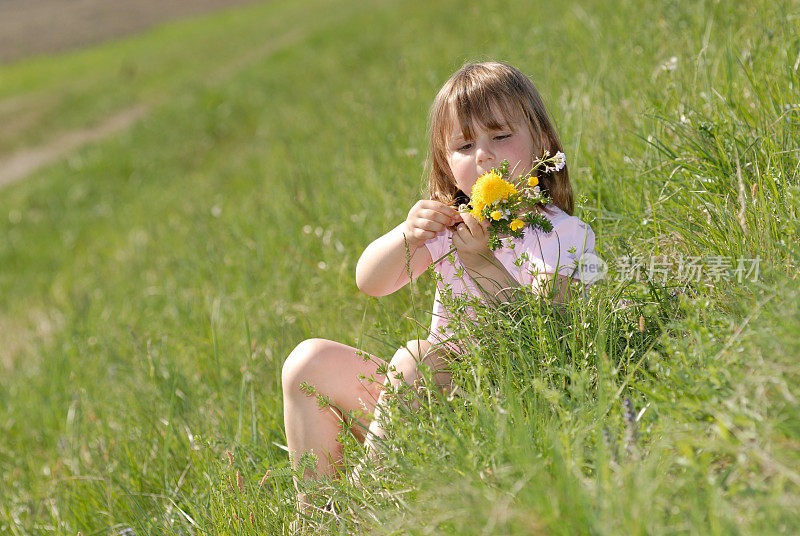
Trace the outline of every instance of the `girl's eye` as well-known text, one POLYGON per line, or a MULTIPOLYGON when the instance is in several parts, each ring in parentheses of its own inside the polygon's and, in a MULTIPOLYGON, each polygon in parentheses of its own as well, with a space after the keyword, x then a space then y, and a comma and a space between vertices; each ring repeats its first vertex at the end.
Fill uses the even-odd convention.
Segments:
POLYGON ((511 134, 502 134, 497 136, 496 135, 495 139, 500 140, 505 139, 511 137, 511 134))
POLYGON ((464 151, 469 149, 472 145, 471 143, 467 143, 458 147, 459 152, 460 151, 464 151))

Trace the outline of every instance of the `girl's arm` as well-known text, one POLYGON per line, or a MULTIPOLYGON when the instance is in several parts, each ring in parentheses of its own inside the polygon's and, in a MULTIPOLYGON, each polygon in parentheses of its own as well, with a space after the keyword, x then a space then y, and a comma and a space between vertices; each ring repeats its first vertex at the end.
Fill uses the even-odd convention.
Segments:
POLYGON ((475 263, 465 264, 466 270, 478 287, 481 293, 490 305, 494 305, 500 302, 507 302, 512 300, 513 294, 515 289, 521 286, 516 280, 498 260, 491 254, 491 258, 487 258, 484 263, 475 263))
POLYGON ((453 236, 453 243, 466 270, 488 303, 494 305, 500 302, 506 302, 511 300, 515 289, 520 286, 515 279, 497 259, 494 254, 488 246, 488 230, 489 223, 486 221, 480 222, 469 213, 465 213, 462 217, 464 223, 457 226, 453 236))
POLYGON ((357 263, 356 272, 356 282, 359 289, 367 294, 374 296, 384 296, 392 293, 409 283, 411 279, 408 273, 409 267, 413 278, 417 277, 426 270, 432 259, 427 247, 422 243, 404 240, 404 233, 405 223, 399 225, 367 246, 357 263))
POLYGON ((539 275, 534 285, 540 295, 546 296, 552 301, 559 304, 565 304, 571 300, 573 294, 580 294, 583 284, 580 280, 569 277, 559 273, 554 274, 550 273, 545 273, 539 275))
MULTIPOLYGON (((521 286, 517 281, 497 259, 488 247, 488 222, 479 222, 469 214, 463 214, 464 224, 457 227, 453 238, 453 242, 468 273, 489 303, 507 302, 511 300, 515 289, 521 286)), ((571 298, 573 289, 582 283, 559 273, 551 274, 540 274, 532 286, 539 294, 554 302, 562 304, 571 298)))
POLYGON ((423 243, 461 219, 456 210, 437 201, 421 200, 414 205, 405 221, 384 235, 372 242, 363 252, 356 266, 356 282, 359 289, 372 296, 382 296, 390 294, 401 288, 422 273, 432 261, 430 253, 423 243))
MULTIPOLYGON (((491 303, 506 302, 511 301, 515 289, 522 285, 514 278, 500 262, 495 259, 473 267, 465 266, 470 276, 479 287, 482 293, 491 303)), ((550 301, 560 304, 564 304, 571 300, 573 292, 580 292, 581 282, 570 277, 558 274, 543 273, 538 276, 534 282, 533 287, 537 294, 545 297, 550 301)))

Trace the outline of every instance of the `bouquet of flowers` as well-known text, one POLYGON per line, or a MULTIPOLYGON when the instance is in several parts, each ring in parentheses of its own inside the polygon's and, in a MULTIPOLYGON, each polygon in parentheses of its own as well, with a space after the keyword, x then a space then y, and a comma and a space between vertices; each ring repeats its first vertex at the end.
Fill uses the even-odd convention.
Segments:
POLYGON ((549 151, 545 150, 543 157, 535 160, 533 167, 529 173, 518 176, 512 183, 508 168, 509 164, 507 160, 502 161, 499 169, 493 169, 479 177, 473 188, 470 203, 466 208, 478 221, 489 220, 489 248, 494 250, 501 246, 500 234, 522 238, 524 228, 528 225, 550 232, 552 228, 551 222, 542 215, 534 210, 537 203, 547 204, 551 201, 549 197, 541 192, 536 174, 540 170, 545 172, 560 171, 565 165, 565 155, 560 150, 550 157, 549 151))

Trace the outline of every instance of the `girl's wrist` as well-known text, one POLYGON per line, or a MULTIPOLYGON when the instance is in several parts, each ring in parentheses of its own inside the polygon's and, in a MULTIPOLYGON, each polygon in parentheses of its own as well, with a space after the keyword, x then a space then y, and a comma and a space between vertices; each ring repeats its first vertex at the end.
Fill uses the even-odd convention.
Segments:
POLYGON ((415 238, 413 234, 406 223, 401 225, 401 233, 400 233, 403 244, 407 245, 409 249, 412 252, 422 245, 423 245, 426 240, 425 239, 415 238))
POLYGON ((495 267, 498 261, 491 250, 487 250, 484 254, 469 254, 465 255, 460 252, 458 253, 462 263, 468 270, 480 273, 492 268, 495 267))

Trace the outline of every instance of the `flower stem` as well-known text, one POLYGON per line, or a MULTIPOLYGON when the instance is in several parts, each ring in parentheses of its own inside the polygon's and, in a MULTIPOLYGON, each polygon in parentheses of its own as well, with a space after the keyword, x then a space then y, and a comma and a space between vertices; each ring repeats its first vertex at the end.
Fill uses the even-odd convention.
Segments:
POLYGON ((450 255, 456 252, 456 248, 454 245, 448 252, 439 258, 432 262, 432 264, 436 264, 438 263, 450 255))

